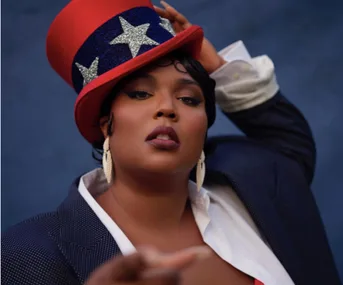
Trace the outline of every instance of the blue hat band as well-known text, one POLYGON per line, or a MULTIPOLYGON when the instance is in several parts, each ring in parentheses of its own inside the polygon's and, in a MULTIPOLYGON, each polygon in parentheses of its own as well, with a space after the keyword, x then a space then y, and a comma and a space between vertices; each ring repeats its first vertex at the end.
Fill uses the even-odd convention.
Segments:
POLYGON ((74 59, 72 67, 72 79, 74 88, 78 94, 88 82, 89 83, 106 72, 148 51, 173 38, 175 34, 169 21, 159 17, 157 13, 152 9, 147 7, 137 7, 124 12, 110 19, 96 30, 84 43, 78 51, 74 59))

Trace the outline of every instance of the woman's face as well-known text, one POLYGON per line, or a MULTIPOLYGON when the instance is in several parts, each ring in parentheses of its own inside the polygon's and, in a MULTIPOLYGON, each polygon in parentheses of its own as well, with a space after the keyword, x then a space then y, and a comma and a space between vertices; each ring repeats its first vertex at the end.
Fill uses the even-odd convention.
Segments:
MULTIPOLYGON (((111 111, 113 115, 112 134, 110 138, 110 148, 115 170, 118 166, 123 170, 136 170, 143 169, 150 172, 161 173, 173 173, 190 171, 199 159, 202 150, 207 129, 207 116, 205 110, 205 100, 201 89, 197 82, 188 74, 182 65, 178 62, 177 69, 173 63, 166 66, 155 66, 138 72, 123 84, 112 104, 111 111)), ((107 129, 104 125, 103 130, 105 136, 107 129)))

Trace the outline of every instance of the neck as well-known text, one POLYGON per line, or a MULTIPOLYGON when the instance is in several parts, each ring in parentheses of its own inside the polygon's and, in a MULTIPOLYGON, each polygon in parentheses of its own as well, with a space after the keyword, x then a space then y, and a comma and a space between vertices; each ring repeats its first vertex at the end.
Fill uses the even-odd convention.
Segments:
POLYGON ((134 224, 139 228, 160 231, 175 230, 180 226, 182 218, 185 212, 188 195, 188 183, 189 173, 180 174, 180 173, 170 175, 158 173, 132 173, 126 174, 117 169, 114 181, 106 195, 107 207, 106 211, 117 221, 121 220, 128 223, 134 224))

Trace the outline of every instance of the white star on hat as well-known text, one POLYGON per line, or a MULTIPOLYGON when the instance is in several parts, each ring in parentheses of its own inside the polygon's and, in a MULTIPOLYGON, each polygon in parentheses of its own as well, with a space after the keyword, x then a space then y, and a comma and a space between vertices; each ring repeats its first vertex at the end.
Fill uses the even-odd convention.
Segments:
POLYGON ((142 45, 159 45, 159 43, 146 36, 146 33, 149 28, 150 24, 148 23, 137 26, 133 26, 123 18, 119 17, 122 28, 124 32, 120 35, 113 39, 110 43, 111 45, 120 44, 128 44, 130 50, 133 58, 136 57, 142 45))
POLYGON ((176 34, 173 28, 171 23, 168 19, 160 17, 161 23, 158 24, 161 26, 174 36, 176 35, 176 34))
POLYGON ((87 68, 80 64, 76 62, 75 64, 78 68, 82 75, 84 79, 83 84, 84 87, 86 85, 93 80, 98 77, 98 71, 99 57, 96 57, 94 61, 92 62, 90 67, 88 68, 87 68))

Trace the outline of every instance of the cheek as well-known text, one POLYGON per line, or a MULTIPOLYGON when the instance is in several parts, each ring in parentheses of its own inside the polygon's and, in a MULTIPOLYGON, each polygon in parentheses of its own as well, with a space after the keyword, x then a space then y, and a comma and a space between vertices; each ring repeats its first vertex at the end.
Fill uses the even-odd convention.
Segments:
POLYGON ((113 132, 111 142, 112 155, 119 157, 123 154, 133 156, 136 154, 135 150, 139 147, 145 137, 143 132, 144 130, 142 126, 148 120, 147 113, 144 109, 133 106, 129 104, 120 104, 120 100, 118 103, 113 105, 112 109, 113 115, 113 132))
POLYGON ((203 148, 204 140, 206 135, 207 129, 207 117, 205 111, 202 111, 198 112, 188 112, 188 113, 184 122, 182 129, 184 135, 187 139, 187 144, 189 148, 190 149, 194 149, 198 151, 203 148))
POLYGON ((136 132, 140 130, 142 125, 147 119, 148 114, 147 113, 146 108, 142 108, 139 104, 134 104, 124 97, 119 97, 113 104, 111 109, 114 115, 113 132, 114 135, 126 136, 130 136, 136 134, 136 132))
POLYGON ((139 125, 139 119, 137 115, 133 115, 131 111, 133 111, 128 109, 128 110, 123 109, 118 111, 114 111, 113 135, 120 136, 124 135, 124 136, 132 134, 139 125), (129 131, 131 128, 132 132, 129 131))

